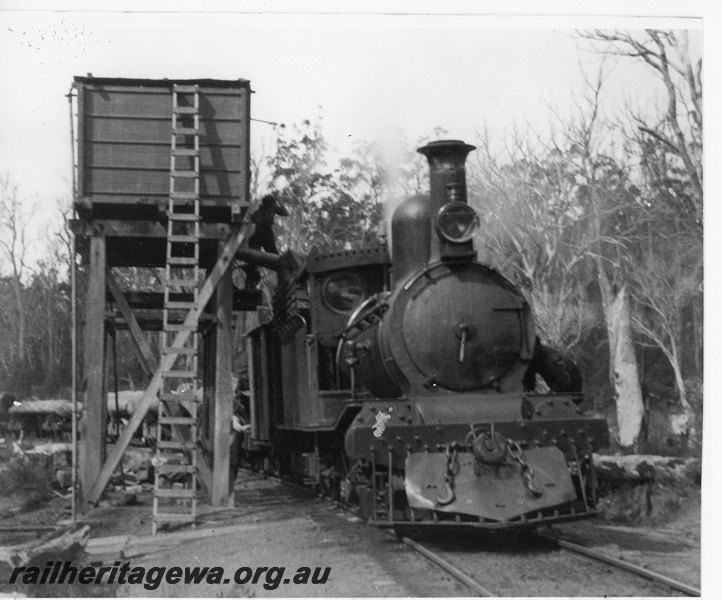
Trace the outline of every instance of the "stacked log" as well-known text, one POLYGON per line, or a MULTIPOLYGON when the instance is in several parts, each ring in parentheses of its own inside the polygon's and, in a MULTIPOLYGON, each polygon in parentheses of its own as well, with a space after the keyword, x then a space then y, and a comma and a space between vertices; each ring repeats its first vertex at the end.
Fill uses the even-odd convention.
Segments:
POLYGON ((619 456, 594 454, 594 461, 598 477, 602 479, 621 482, 626 481, 631 483, 654 482, 662 482, 669 483, 678 482, 699 483, 701 476, 701 459, 695 458, 668 457, 652 455, 621 455, 619 456))
POLYGON ((43 568, 48 561, 72 561, 76 563, 83 562, 85 551, 85 547, 89 538, 90 527, 86 525, 74 531, 66 531, 59 534, 55 532, 36 541, 5 547, 0 547, 0 561, 7 563, 10 567, 33 566, 43 568))

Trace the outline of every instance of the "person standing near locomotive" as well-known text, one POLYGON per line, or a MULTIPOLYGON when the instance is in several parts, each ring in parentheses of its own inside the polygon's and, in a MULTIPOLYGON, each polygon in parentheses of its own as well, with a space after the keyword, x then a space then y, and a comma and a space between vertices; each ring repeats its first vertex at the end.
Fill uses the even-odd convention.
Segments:
MULTIPOLYGON (((268 194, 262 198, 260 207, 251 214, 251 221, 255 226, 254 234, 250 237, 248 247, 252 249, 261 250, 274 254, 278 254, 273 226, 276 215, 283 217, 290 215, 287 210, 274 195, 268 194)), ((256 267, 248 264, 247 271, 247 282, 246 287, 251 288, 256 287, 260 280, 260 275, 256 267)))

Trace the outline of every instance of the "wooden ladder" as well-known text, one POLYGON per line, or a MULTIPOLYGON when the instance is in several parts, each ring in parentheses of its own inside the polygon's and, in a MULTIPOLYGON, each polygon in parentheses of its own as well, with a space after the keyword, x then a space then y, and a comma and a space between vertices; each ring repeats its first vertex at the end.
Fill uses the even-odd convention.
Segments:
POLYGON ((188 523, 195 527, 197 512, 197 451, 198 357, 198 322, 200 314, 198 310, 200 276, 199 263, 200 221, 199 86, 177 84, 173 86, 169 200, 167 213, 168 223, 164 291, 161 374, 157 428, 153 512, 153 532, 155 536, 160 525, 172 523, 188 523), (174 343, 181 332, 187 338, 182 344, 174 343))

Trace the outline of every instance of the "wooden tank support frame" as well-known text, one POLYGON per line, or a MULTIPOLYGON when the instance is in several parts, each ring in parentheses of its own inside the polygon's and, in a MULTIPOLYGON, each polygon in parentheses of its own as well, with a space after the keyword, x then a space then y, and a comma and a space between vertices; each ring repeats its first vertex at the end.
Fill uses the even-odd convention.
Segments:
MULTIPOLYGON (((97 503, 136 431, 143 421, 160 388, 163 361, 159 364, 142 337, 140 327, 124 295, 112 274, 106 258, 106 237, 102 235, 90 236, 90 254, 86 309, 84 348, 84 376, 85 384, 82 426, 81 478, 85 502, 97 503), (105 440, 107 411, 105 369, 106 285, 116 303, 128 327, 136 351, 146 372, 153 376, 128 424, 123 430, 113 450, 106 456, 105 440)), ((233 333, 232 297, 233 289, 229 267, 252 227, 248 222, 237 228, 225 244, 219 243, 219 257, 199 293, 198 302, 186 317, 186 323, 190 323, 202 314, 210 300, 215 296, 215 317, 213 321, 215 362, 212 366, 213 392, 212 402, 214 426, 213 431, 214 464, 212 470, 205 460, 199 460, 199 478, 204 488, 209 492, 213 506, 224 506, 232 502, 232 492, 229 488, 229 469, 230 427, 233 394, 231 365, 233 333)), ((181 347, 190 333, 181 331, 176 337, 173 347, 181 347)), ((76 230, 82 229, 81 225, 74 225, 76 230)))

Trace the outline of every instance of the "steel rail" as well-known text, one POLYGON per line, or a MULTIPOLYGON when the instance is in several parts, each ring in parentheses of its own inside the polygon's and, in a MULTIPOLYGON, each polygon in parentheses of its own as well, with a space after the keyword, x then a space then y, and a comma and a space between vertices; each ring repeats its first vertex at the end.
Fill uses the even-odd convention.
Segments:
POLYGON ((464 585, 475 592, 481 597, 494 597, 498 595, 493 593, 482 586, 475 580, 430 550, 416 542, 406 537, 400 538, 403 543, 422 555, 444 570, 464 585))
POLYGON ((538 536, 553 542, 565 549, 617 567, 626 571, 634 573, 646 578, 660 583, 691 596, 701 596, 701 589, 675 580, 671 578, 634 564, 608 555, 555 537, 551 535, 537 532, 538 536))

